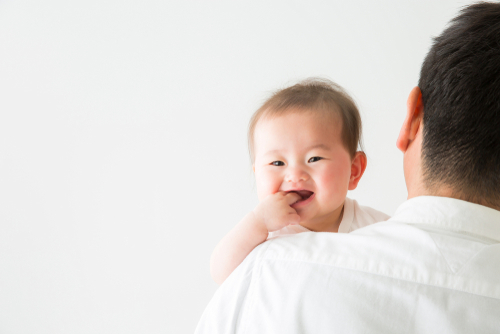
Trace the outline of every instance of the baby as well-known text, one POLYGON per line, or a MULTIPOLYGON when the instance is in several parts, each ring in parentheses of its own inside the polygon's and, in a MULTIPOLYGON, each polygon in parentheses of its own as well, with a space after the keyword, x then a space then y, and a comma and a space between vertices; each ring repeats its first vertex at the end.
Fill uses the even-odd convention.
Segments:
POLYGON ((361 136, 361 119, 355 103, 338 85, 326 80, 310 79, 277 92, 255 112, 250 122, 248 137, 250 154, 256 181, 259 204, 249 213, 219 242, 211 256, 211 276, 220 285, 255 247, 270 238, 309 231, 347 233, 376 222, 387 220, 389 216, 372 208, 361 206, 354 200, 346 198, 347 191, 355 189, 365 170, 367 163, 366 155, 361 151, 357 151, 361 136))

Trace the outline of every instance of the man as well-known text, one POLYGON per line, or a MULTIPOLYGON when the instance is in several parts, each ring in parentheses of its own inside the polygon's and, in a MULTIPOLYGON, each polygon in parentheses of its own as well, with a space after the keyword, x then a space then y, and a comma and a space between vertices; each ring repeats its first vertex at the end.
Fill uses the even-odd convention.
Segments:
POLYGON ((375 224, 349 234, 307 233, 271 240, 255 249, 218 290, 206 310, 197 328, 197 333, 491 333, 500 333, 500 3, 478 3, 466 8, 436 40, 423 64, 419 86, 412 90, 408 99, 407 114, 396 145, 404 154, 404 171, 409 196, 389 221, 375 224))

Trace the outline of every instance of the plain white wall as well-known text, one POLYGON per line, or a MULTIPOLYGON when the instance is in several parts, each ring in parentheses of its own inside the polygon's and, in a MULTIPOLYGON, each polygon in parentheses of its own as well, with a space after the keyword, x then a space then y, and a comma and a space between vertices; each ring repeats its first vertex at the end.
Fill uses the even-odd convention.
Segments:
POLYGON ((328 77, 346 88, 359 104, 364 122, 364 141, 370 164, 358 188, 348 196, 390 214, 407 198, 402 169, 402 156, 394 145, 404 116, 408 92, 417 84, 420 66, 432 40, 467 1, 226 1, 0 1, 0 333, 191 333, 217 286, 209 277, 209 255, 220 238, 257 203, 246 144, 246 127, 251 114, 272 91, 310 76, 328 77))

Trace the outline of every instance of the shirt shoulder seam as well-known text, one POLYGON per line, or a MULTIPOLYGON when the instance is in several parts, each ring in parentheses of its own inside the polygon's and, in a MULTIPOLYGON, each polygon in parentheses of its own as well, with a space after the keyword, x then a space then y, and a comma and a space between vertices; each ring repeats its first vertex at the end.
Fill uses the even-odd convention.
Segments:
POLYGON ((386 275, 369 271, 358 269, 351 268, 343 266, 339 266, 337 265, 333 266, 329 264, 319 263, 311 261, 296 259, 269 258, 264 259, 266 260, 283 261, 289 261, 310 263, 320 265, 333 267, 346 270, 358 272, 363 272, 367 274, 370 274, 382 277, 390 278, 395 280, 399 280, 413 283, 422 285, 435 287, 449 290, 454 291, 458 291, 469 294, 486 298, 490 298, 496 300, 500 300, 500 297, 490 296, 485 295, 472 292, 464 289, 456 288, 451 288, 446 286, 433 284, 402 278, 386 275))

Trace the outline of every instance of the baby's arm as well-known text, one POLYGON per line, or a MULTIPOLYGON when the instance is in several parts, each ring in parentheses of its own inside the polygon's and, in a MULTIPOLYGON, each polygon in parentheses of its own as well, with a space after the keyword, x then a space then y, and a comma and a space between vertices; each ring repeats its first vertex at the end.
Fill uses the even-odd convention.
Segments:
POLYGON ((243 218, 217 245, 212 254, 210 262, 211 274, 214 281, 218 284, 222 284, 230 274, 245 258, 255 247, 263 242, 267 239, 268 233, 267 228, 257 220, 253 211, 243 218))
POLYGON ((289 193, 279 192, 265 198, 255 209, 244 217, 219 243, 213 251, 210 262, 211 275, 216 283, 221 284, 254 248, 266 240, 269 232, 275 231, 291 224, 298 224, 300 220, 299 214, 290 206, 302 197, 294 193, 289 193))

